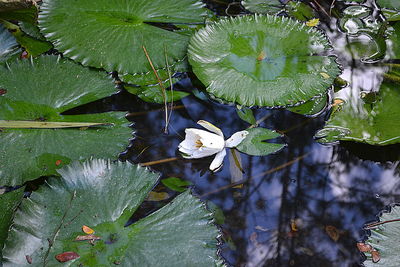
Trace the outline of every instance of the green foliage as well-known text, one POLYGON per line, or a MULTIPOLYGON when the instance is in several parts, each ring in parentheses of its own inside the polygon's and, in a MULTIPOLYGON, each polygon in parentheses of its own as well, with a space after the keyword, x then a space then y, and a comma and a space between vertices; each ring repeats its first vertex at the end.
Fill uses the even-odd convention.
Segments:
POLYGON ((44 53, 51 49, 53 47, 52 44, 46 41, 40 40, 33 37, 25 33, 21 30, 19 26, 9 22, 4 22, 5 27, 10 30, 11 30, 12 34, 16 39, 21 46, 22 47, 27 51, 30 56, 34 56, 35 57, 44 53))
POLYGON ((225 19, 199 30, 192 38, 189 45, 189 61, 197 77, 207 86, 206 90, 212 95, 226 102, 232 102, 247 106, 260 106, 277 107, 290 106, 299 102, 303 102, 315 96, 326 92, 340 71, 334 57, 320 55, 331 49, 329 42, 318 30, 308 27, 301 23, 283 17, 254 15, 225 19), (288 31, 281 31, 282 27, 288 31))
POLYGON ((202 23, 206 14, 201 2, 194 0, 143 0, 131 1, 109 0, 44 0, 39 12, 39 26, 48 40, 52 41, 56 48, 69 57, 85 65, 104 69, 108 71, 117 71, 123 74, 145 73, 151 70, 150 66, 143 50, 143 45, 147 50, 149 55, 156 69, 165 68, 165 50, 171 66, 184 59, 189 37, 174 31, 167 30, 162 28, 177 23, 202 23))
POLYGON ((246 130, 250 133, 246 137, 236 148, 241 152, 245 153, 249 155, 260 156, 264 156, 278 151, 282 149, 286 145, 282 144, 264 142, 267 140, 276 138, 282 136, 276 132, 265 128, 251 128, 246 130))
MULTIPOLYGON (((129 92, 136 95, 141 99, 146 102, 162 104, 164 103, 164 100, 162 92, 160 87, 157 83, 156 85, 143 86, 139 87, 129 86, 125 86, 125 89, 129 92)), ((189 95, 189 93, 181 91, 174 91, 176 90, 171 91, 170 88, 166 87, 166 85, 170 85, 169 84, 168 80, 167 83, 164 83, 167 102, 176 101, 180 100, 185 97, 189 95)))
POLYGON ((333 112, 329 120, 323 129, 317 132, 316 137, 319 138, 319 142, 326 143, 334 142, 339 140, 344 141, 352 141, 366 143, 373 145, 388 145, 400 142, 400 130, 398 126, 400 125, 400 107, 398 104, 400 101, 400 92, 395 84, 384 82, 381 86, 376 98, 372 102, 366 93, 363 98, 357 98, 346 99, 346 103, 340 108, 333 112))
POLYGON ((54 256, 69 251, 77 253, 80 257, 64 264, 70 265, 101 266, 112 266, 116 264, 128 266, 212 266, 217 259, 216 246, 217 229, 210 221, 212 217, 203 204, 188 192, 183 193, 161 209, 127 227, 125 225, 132 214, 139 206, 158 179, 158 175, 138 166, 120 162, 114 163, 103 160, 96 159, 83 163, 75 162, 59 171, 61 178, 51 178, 48 183, 32 194, 29 200, 23 200, 15 218, 3 251, 4 266, 29 266, 26 260, 26 255, 31 257, 33 266, 60 266, 54 256), (91 244, 87 241, 75 241, 76 237, 86 235, 81 231, 83 224, 95 230, 94 235, 100 238, 91 244))
POLYGON ((245 0, 240 3, 246 8, 244 9, 246 9, 254 13, 267 14, 273 15, 279 13, 282 9, 283 11, 284 5, 278 0, 245 0))
POLYGON ((179 178, 175 177, 171 177, 161 180, 162 184, 170 189, 174 191, 180 192, 184 192, 187 188, 186 187, 192 184, 191 182, 183 180, 179 178))
POLYGON ((107 74, 93 70, 87 69, 70 61, 52 56, 46 56, 36 59, 19 61, 0 71, 0 88, 6 90, 5 94, 0 97, 0 120, 25 120, 50 122, 54 121, 63 122, 89 122, 112 123, 112 126, 92 127, 85 129, 3 129, 0 133, 0 164, 1 168, 0 185, 17 185, 40 176, 57 174, 55 170, 67 164, 72 160, 84 159, 94 156, 115 158, 125 149, 132 134, 122 113, 85 114, 81 115, 59 115, 64 111, 109 95, 115 91, 113 83, 107 74))
POLYGON ((303 104, 290 108, 288 108, 289 111, 300 114, 308 116, 315 116, 319 114, 327 107, 328 102, 328 98, 327 94, 322 95, 324 96, 319 96, 312 99, 303 104))
POLYGON ((395 10, 400 11, 400 2, 397 0, 376 0, 376 2, 378 5, 378 6, 382 8, 395 10))
MULTIPOLYGON (((395 221, 379 225, 371 230, 371 235, 368 239, 366 243, 370 245, 379 252, 380 258, 378 262, 374 263, 369 254, 367 260, 363 263, 367 267, 378 267, 382 266, 387 267, 395 267, 399 266, 399 254, 400 250, 398 245, 400 241, 400 221, 395 221)), ((379 221, 382 222, 400 219, 400 206, 393 206, 390 212, 385 212, 380 215, 379 221)))
POLYGON ((10 226, 16 209, 23 197, 24 187, 4 194, 0 194, 0 208, 1 212, 0 221, 0 263, 2 259, 2 249, 5 241, 8 235, 8 231, 10 226))
POLYGON ((256 120, 254 116, 253 112, 250 108, 244 107, 237 107, 236 111, 239 117, 244 121, 248 122, 249 124, 254 125, 256 124, 256 120))

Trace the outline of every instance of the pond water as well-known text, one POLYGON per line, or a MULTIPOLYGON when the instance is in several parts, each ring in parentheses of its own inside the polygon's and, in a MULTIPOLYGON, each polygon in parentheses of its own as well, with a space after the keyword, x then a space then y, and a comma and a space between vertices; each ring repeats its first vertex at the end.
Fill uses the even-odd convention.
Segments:
MULTIPOLYGON (((365 223, 376 220, 379 213, 388 205, 400 201, 400 176, 399 145, 382 147, 344 143, 322 145, 313 138, 317 130, 322 129, 330 113, 329 109, 315 117, 307 117, 284 110, 254 109, 254 113, 260 127, 274 129, 285 135, 282 139, 288 145, 277 153, 261 157, 250 156, 237 152, 229 151, 221 171, 214 173, 208 171, 212 158, 184 160, 177 151, 178 144, 184 139, 184 129, 201 127, 195 123, 199 120, 206 120, 221 128, 226 137, 249 126, 237 116, 236 106, 221 104, 202 96, 200 83, 189 74, 182 74, 180 81, 174 89, 197 93, 174 103, 168 133, 164 133, 164 114, 163 105, 146 103, 123 91, 96 104, 83 107, 87 112, 103 110, 129 110, 127 118, 134 123, 133 127, 136 132, 131 148, 120 158, 136 163, 143 163, 161 174, 161 178, 176 177, 192 182, 192 191, 211 206, 215 206, 223 212, 216 218, 222 231, 220 255, 232 266, 359 266, 364 259, 356 247, 357 241, 364 240, 368 233, 362 230, 365 223), (240 162, 242 172, 235 162, 240 162)), ((338 21, 321 13, 321 23, 333 45, 338 51, 338 60, 343 68, 342 78, 351 84, 342 90, 341 94, 358 96, 361 91, 377 91, 385 68, 372 64, 364 64, 353 54, 342 51, 349 39, 337 29, 338 21)), ((135 219, 161 206, 165 202, 147 203, 134 215, 135 219)), ((225 12, 229 2, 221 1, 208 1, 211 7, 221 13, 225 12)), ((234 4, 227 10, 231 13, 241 13, 234 4)), ((173 197, 174 193, 159 185, 155 190, 166 191, 173 197)), ((325 8, 328 3, 320 0, 318 4, 325 8)))

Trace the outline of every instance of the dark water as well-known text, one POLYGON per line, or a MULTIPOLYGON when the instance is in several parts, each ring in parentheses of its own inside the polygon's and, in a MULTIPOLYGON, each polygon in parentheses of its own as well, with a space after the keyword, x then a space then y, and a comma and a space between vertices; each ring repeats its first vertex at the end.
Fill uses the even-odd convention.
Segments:
MULTIPOLYGON (((123 91, 104 101, 106 109, 130 111, 127 118, 135 124, 136 138, 127 154, 122 157, 136 163, 149 162, 166 159, 171 161, 152 165, 152 169, 161 172, 162 178, 177 177, 191 181, 193 185, 193 192, 206 201, 211 202, 222 210, 224 217, 221 225, 222 237, 221 255, 232 266, 359 266, 363 259, 356 246, 356 242, 365 239, 368 234, 362 230, 364 223, 376 220, 376 215, 388 205, 400 201, 400 165, 398 160, 400 149, 398 145, 378 148, 348 143, 321 145, 314 140, 313 136, 317 130, 322 128, 329 114, 329 110, 314 118, 305 117, 283 110, 254 109, 256 119, 262 121, 259 126, 282 131, 287 146, 278 153, 262 157, 255 157, 239 154, 244 173, 240 172, 233 161, 226 157, 221 171, 214 173, 207 171, 212 159, 183 160, 177 152, 178 144, 183 140, 185 128, 202 128, 195 123, 199 120, 206 120, 221 128, 226 137, 249 126, 237 116, 235 106, 222 105, 207 99, 191 96, 175 103, 169 126, 169 134, 164 134, 164 113, 162 105, 147 104, 123 91), (245 182, 241 188, 233 187, 232 184, 240 180, 245 182)), ((321 19, 329 37, 337 50, 338 60, 344 68, 341 77, 350 82, 351 86, 343 90, 343 94, 357 94, 362 90, 377 90, 384 68, 364 64, 339 49, 349 40, 336 28, 337 22, 334 18, 321 15, 321 19)), ((175 86, 175 90, 203 90, 195 80, 183 75, 182 81, 175 86)), ((227 3, 211 3, 212 8, 224 13, 227 3)), ((145 206, 144 213, 150 211, 151 207, 145 206)))

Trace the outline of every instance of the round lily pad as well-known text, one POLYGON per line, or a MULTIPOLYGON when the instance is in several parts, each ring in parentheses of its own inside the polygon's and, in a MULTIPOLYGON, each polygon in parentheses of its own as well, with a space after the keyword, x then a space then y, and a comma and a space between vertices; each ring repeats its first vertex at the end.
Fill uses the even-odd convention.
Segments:
POLYGON ((28 266, 27 257, 31 260, 31 266, 188 266, 215 266, 219 261, 217 254, 217 237, 219 233, 217 227, 211 223, 212 214, 206 210, 205 205, 187 191, 179 195, 170 203, 153 213, 126 227, 127 222, 157 182, 159 175, 139 166, 121 162, 113 163, 98 158, 83 163, 75 162, 59 171, 61 177, 51 178, 27 199, 23 200, 15 215, 3 252, 3 266, 28 266), (57 261, 66 258, 67 252, 77 257, 62 264, 57 261), (92 229, 94 234, 84 234, 83 225, 92 229))
POLYGON ((132 1, 110 0, 44 0, 39 12, 39 26, 47 39, 54 43, 55 48, 61 51, 64 55, 85 65, 102 68, 108 71, 117 71, 123 74, 128 73, 132 74, 152 71, 143 49, 144 45, 155 68, 165 68, 165 50, 171 65, 185 58, 189 37, 177 32, 180 24, 204 23, 205 10, 202 3, 196 0, 138 0, 132 1))
POLYGON ((233 102, 247 106, 259 106, 276 107, 289 106, 306 101, 314 96, 324 94, 332 84, 336 76, 341 72, 334 56, 326 56, 331 47, 327 39, 319 30, 308 27, 301 23, 287 18, 267 15, 251 15, 221 20, 200 30, 192 37, 189 46, 189 62, 198 78, 207 86, 207 91, 212 95, 226 102, 233 102))

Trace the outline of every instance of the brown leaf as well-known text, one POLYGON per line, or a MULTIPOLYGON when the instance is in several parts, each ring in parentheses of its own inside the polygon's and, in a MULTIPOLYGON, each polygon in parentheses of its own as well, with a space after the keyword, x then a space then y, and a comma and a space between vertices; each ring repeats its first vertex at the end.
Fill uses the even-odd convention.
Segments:
POLYGON ((369 252, 373 251, 373 249, 371 245, 363 243, 364 242, 358 242, 357 244, 357 248, 358 248, 360 252, 369 252))
POLYGON ((75 241, 85 241, 90 240, 88 241, 96 240, 100 240, 101 238, 101 237, 93 235, 94 234, 90 234, 88 235, 80 235, 75 238, 75 241))
POLYGON ((337 242, 340 236, 340 234, 337 228, 331 225, 329 225, 325 227, 326 234, 327 233, 330 237, 330 238, 336 242, 337 242))
POLYGON ((54 257, 58 260, 56 261, 62 262, 66 262, 80 257, 76 252, 68 251, 70 252, 65 252, 57 255, 54 257))
POLYGON ((82 230, 84 233, 89 235, 94 233, 95 231, 89 227, 85 225, 83 225, 82 228, 82 230))
POLYGON ((57 160, 55 163, 56 166, 58 166, 63 162, 61 160, 57 160))
POLYGON ((380 259, 380 253, 376 250, 374 248, 372 252, 371 250, 372 261, 373 263, 377 263, 380 259))
POLYGON ((32 264, 32 259, 30 255, 26 255, 25 257, 27 262, 29 263, 27 264, 32 264))
POLYGON ((291 227, 291 231, 296 232, 298 231, 298 226, 297 228, 296 220, 295 219, 291 219, 291 225, 290 223, 291 227))

